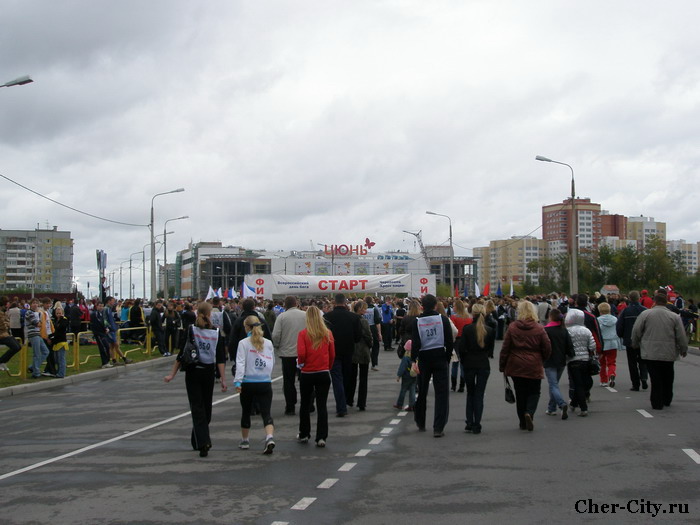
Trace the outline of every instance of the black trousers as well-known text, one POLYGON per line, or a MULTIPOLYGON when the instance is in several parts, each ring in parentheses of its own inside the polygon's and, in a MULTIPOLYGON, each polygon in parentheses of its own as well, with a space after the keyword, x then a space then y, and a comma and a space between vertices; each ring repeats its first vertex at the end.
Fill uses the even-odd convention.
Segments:
POLYGON ((540 395, 541 379, 535 379, 520 377, 512 377, 516 400, 516 409, 521 428, 525 428, 525 422, 524 415, 527 413, 534 418, 535 411, 536 411, 540 395))
POLYGON ((166 350, 171 353, 177 353, 179 348, 179 334, 180 330, 176 328, 166 328, 165 332, 166 350))
POLYGON ((21 348, 17 340, 13 337, 6 337, 1 339, 0 340, 0 344, 8 347, 8 350, 0 358, 0 363, 7 363, 13 356, 19 352, 21 348))
POLYGON ((420 373, 418 377, 419 391, 414 410, 414 418, 416 423, 419 428, 425 428, 426 420, 427 397, 431 376, 433 380, 433 386, 435 397, 435 405, 433 427, 434 431, 439 432, 443 431, 449 416, 449 372, 448 361, 443 357, 421 357, 419 359, 419 365, 420 373))
POLYGON ((381 327, 382 331, 382 335, 383 343, 385 351, 392 350, 393 330, 393 324, 389 323, 382 323, 381 327))
POLYGON ((310 438, 311 431, 310 424, 310 408, 313 401, 312 396, 315 397, 316 405, 317 422, 316 427, 316 442, 321 439, 326 440, 328 436, 328 423, 327 400, 331 382, 331 378, 329 372, 317 372, 315 373, 301 373, 300 378, 300 394, 301 398, 300 411, 299 434, 299 438, 310 438))
POLYGON ((653 409, 661 409, 665 406, 670 406, 673 398, 673 386, 675 374, 674 367, 674 361, 645 360, 645 362, 651 382, 650 400, 653 409))
POLYGON ((260 383, 243 383, 240 395, 240 401, 242 409, 241 420, 241 428, 251 429, 251 414, 254 402, 256 403, 265 426, 274 424, 270 413, 273 394, 271 382, 260 383))
POLYGON ((633 388, 640 389, 640 381, 646 381, 648 378, 647 366, 644 360, 641 359, 640 348, 631 348, 627 347, 626 350, 630 377, 633 388))
POLYGON ((569 379, 570 387, 569 391, 571 400, 572 407, 578 407, 582 411, 588 411, 586 398, 587 392, 591 389, 587 385, 592 380, 589 372, 588 361, 575 360, 568 363, 567 367, 569 379))
POLYGON ((282 363, 283 385, 283 391, 285 399, 285 411, 293 411, 297 402, 297 392, 295 383, 297 375, 297 357, 280 357, 282 363))
POLYGON ((169 351, 166 343, 165 332, 162 330, 154 330, 152 333, 156 344, 160 353, 164 354, 169 351))
POLYGON ((379 334, 378 329, 376 324, 374 325, 370 325, 370 329, 372 336, 372 344, 371 359, 372 367, 377 367, 378 363, 378 359, 380 346, 379 341, 379 334))
POLYGON ((12 328, 11 331, 12 336, 21 340, 22 344, 23 344, 25 339, 24 334, 24 329, 22 328, 12 328))
POLYGON ((190 367, 185 373, 185 382, 192 419, 193 425, 191 436, 191 441, 193 449, 200 449, 207 445, 211 445, 211 440, 209 432, 209 423, 211 422, 213 393, 214 385, 214 375, 215 365, 207 365, 198 367, 190 367))
POLYGON ((357 392, 357 406, 362 409, 366 407, 368 383, 368 378, 369 364, 362 364, 352 363, 352 370, 351 379, 345 393, 346 397, 347 406, 353 406, 355 393, 357 392), (357 384, 359 378, 359 389, 357 384))

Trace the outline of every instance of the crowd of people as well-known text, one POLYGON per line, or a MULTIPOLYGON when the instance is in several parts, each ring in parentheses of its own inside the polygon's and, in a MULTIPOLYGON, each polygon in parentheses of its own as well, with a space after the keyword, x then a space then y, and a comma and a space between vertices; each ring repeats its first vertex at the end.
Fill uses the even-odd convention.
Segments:
POLYGON ((130 328, 121 337, 142 342, 147 324, 162 356, 178 354, 164 382, 170 382, 183 369, 193 422, 191 445, 203 458, 212 446, 208 427, 211 420, 213 389, 217 381, 226 392, 226 363, 231 364, 232 384, 241 397, 241 450, 249 450, 252 416, 260 415, 265 433, 263 453, 271 454, 275 448, 272 411, 272 372, 279 360, 283 383, 284 415, 299 417, 297 441, 303 445, 312 439, 311 414, 316 412, 315 445, 325 448, 329 433, 327 399, 332 388, 336 417, 344 418, 352 407, 364 412, 368 404, 370 371, 380 370, 380 348, 392 353, 381 359, 397 369, 395 377, 400 386, 394 408, 412 412, 419 431, 426 431, 426 413, 430 384, 434 392, 433 436, 442 437, 448 421, 450 391, 466 392, 465 432, 481 434, 484 415, 484 395, 490 375, 496 340, 504 340, 498 359, 498 370, 512 380, 519 429, 533 431, 543 378, 547 380, 549 396, 545 414, 567 420, 570 414, 587 417, 594 376, 599 376, 599 386, 618 386, 617 352, 626 350, 631 391, 647 390, 651 380, 651 408, 659 410, 670 405, 673 398, 674 361, 687 353, 686 325, 695 323, 698 314, 694 302, 670 301, 665 289, 660 289, 652 296, 634 291, 626 295, 557 295, 525 297, 472 297, 439 299, 430 294, 417 298, 368 297, 349 299, 341 293, 332 298, 297 298, 269 301, 212 298, 207 301, 157 301, 144 305, 139 299, 123 301, 51 303, 51 299, 33 299, 23 307, 5 297, 0 299, 0 342, 9 348, 0 358, 0 370, 7 370, 7 363, 20 349, 17 340, 29 339, 33 352, 32 377, 65 375, 66 335, 91 330, 99 347, 103 368, 130 362, 120 350, 117 328, 130 328), (565 370, 568 377, 568 397, 558 386, 565 370))

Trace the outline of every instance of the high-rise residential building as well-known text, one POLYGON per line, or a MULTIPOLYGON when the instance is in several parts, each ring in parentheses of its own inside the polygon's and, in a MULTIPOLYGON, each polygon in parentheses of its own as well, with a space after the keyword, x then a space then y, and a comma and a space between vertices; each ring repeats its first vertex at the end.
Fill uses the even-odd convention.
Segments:
POLYGON ((0 230, 0 291, 22 289, 40 292, 71 293, 72 289, 73 269, 73 240, 69 231, 59 231, 55 225, 52 229, 18 230, 0 230))
MULTIPOLYGON (((566 199, 561 203, 542 206, 542 224, 543 238, 547 243, 547 247, 550 255, 570 253, 572 215, 571 211, 571 199, 566 199)), ((577 221, 578 251, 589 250, 597 250, 602 235, 601 216, 601 205, 593 202, 588 198, 577 198, 575 202, 577 221)))
POLYGON ((601 223, 601 237, 616 237, 620 239, 626 239, 627 231, 627 217, 619 214, 611 214, 606 210, 602 210, 600 215, 601 223))
POLYGON ((521 284, 528 279, 534 284, 539 284, 539 277, 537 272, 529 272, 527 268, 528 263, 546 255, 547 245, 545 241, 531 236, 524 237, 512 237, 511 239, 490 241, 489 246, 485 247, 474 248, 474 256, 480 259, 478 266, 478 277, 477 281, 481 289, 485 287, 486 283, 490 283, 491 292, 495 293, 500 282, 503 292, 508 293, 503 287, 510 285, 511 278, 514 284, 521 284))
POLYGON ((666 222, 655 221, 653 217, 637 216, 639 217, 628 217, 627 224, 627 233, 626 238, 637 241, 637 249, 643 250, 650 236, 655 236, 665 242, 666 240, 666 222))
POLYGON ((675 252, 679 253, 681 261, 685 267, 687 275, 694 275, 698 270, 698 253, 699 243, 687 243, 686 243, 685 239, 666 241, 667 251, 672 257, 675 252))
POLYGON ((616 236, 603 236, 600 241, 599 248, 605 246, 613 250, 617 250, 625 248, 631 248, 636 250, 636 241, 632 240, 622 239, 616 236))

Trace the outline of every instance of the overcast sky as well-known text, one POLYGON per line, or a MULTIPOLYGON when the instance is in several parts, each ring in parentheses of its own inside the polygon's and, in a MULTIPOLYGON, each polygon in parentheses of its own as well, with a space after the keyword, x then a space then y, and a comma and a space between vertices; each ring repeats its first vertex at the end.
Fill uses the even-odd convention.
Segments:
MULTIPOLYGON (((169 223, 168 260, 190 241, 214 241, 260 249, 309 249, 310 243, 361 243, 369 236, 379 250, 414 250, 413 238, 401 230, 422 230, 425 244, 447 244, 448 220, 424 214, 427 209, 452 217, 457 254, 471 255, 471 248, 529 232, 541 238, 541 205, 561 202, 571 192, 568 168, 533 160, 538 153, 574 166, 577 192, 613 213, 652 216, 668 224, 668 238, 698 242, 698 162, 700 154, 700 41, 698 1, 568 1, 393 0, 196 1, 0 0, 0 83, 30 73, 35 83, 0 90, 0 173, 68 205, 118 221, 147 225, 152 195, 182 186, 186 192, 156 198, 156 232, 163 233, 163 220, 187 214, 191 219, 169 223)), ((71 212, 1 179, 2 229, 30 229, 48 224, 72 232, 75 242, 74 272, 82 284, 96 284, 95 249, 106 250, 111 270, 150 241, 147 228, 110 224, 71 212)))

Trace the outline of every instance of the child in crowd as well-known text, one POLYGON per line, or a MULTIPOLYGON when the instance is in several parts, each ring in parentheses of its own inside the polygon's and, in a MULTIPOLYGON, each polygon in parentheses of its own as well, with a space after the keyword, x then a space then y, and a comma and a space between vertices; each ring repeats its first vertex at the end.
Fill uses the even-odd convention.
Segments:
POLYGON ((404 409, 404 399, 407 392, 408 394, 408 411, 413 411, 415 402, 416 382, 416 374, 412 367, 411 354, 412 342, 409 338, 404 345, 405 353, 400 363, 397 373, 397 382, 401 381, 401 386, 398 398, 396 402, 393 406, 397 409, 404 409))
POLYGON ((64 378, 66 374, 66 359, 65 354, 68 349, 67 336, 67 332, 69 328, 69 320, 64 316, 64 312, 62 306, 54 307, 54 330, 51 335, 52 349, 56 364, 56 378, 64 378))

